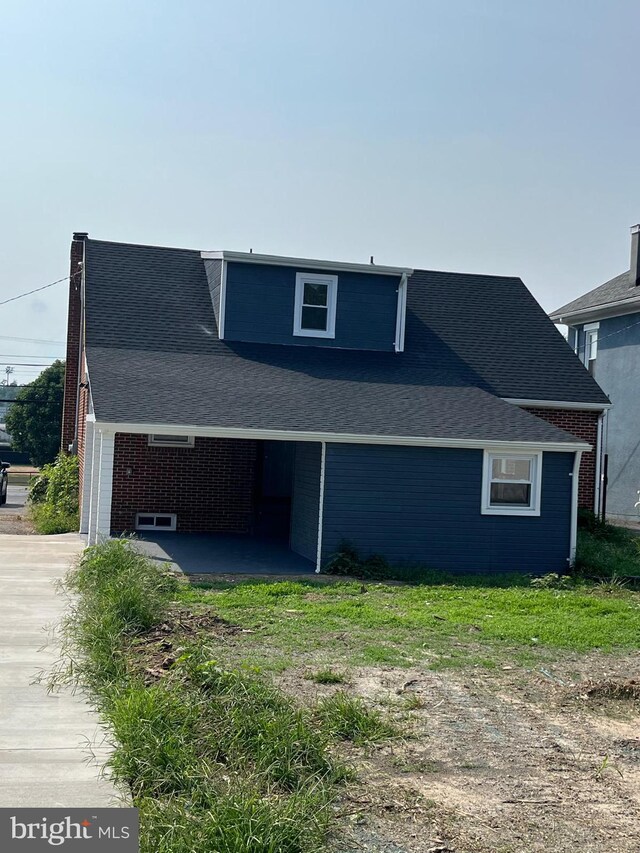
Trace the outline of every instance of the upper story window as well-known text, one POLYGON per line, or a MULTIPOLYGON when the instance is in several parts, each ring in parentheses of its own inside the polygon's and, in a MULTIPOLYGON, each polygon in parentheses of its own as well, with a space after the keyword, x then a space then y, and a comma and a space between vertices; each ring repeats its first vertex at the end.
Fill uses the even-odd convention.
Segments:
POLYGON ((338 276, 329 275, 305 273, 296 273, 294 324, 293 335, 300 336, 330 338, 335 338, 336 309, 338 276))
POLYGON ((540 515, 541 477, 542 453, 523 454, 495 453, 485 451, 483 475, 482 514, 523 515, 536 516, 540 515))
POLYGON ((599 323, 592 323, 584 326, 584 351, 583 362, 591 374, 594 374, 597 355, 599 327, 599 323))

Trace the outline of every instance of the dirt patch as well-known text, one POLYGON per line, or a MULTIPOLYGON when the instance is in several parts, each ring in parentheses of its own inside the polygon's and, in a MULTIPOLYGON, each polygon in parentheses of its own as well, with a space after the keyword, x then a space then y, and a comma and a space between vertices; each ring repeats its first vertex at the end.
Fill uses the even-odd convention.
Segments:
POLYGON ((20 513, 8 512, 3 507, 0 511, 0 534, 9 534, 36 535, 36 532, 27 513, 26 512, 20 513))
POLYGON ((247 631, 239 626, 230 623, 208 612, 202 613, 195 613, 185 608, 174 608, 169 614, 165 622, 138 637, 132 647, 135 654, 136 664, 140 672, 144 675, 145 683, 150 684, 163 678, 172 667, 185 645, 201 637, 211 642, 224 642, 228 638, 247 631))
POLYGON ((418 669, 364 668, 349 671, 350 684, 336 687, 316 685, 308 680, 309 666, 286 672, 277 680, 283 689, 305 701, 343 688, 372 702, 395 718, 407 734, 406 739, 367 753, 353 749, 350 756, 361 780, 345 800, 344 809, 355 802, 341 850, 362 849, 379 853, 425 853, 437 850, 470 853, 566 853, 570 851, 636 853, 640 848, 640 713, 628 707, 628 695, 639 682, 627 676, 640 670, 640 655, 592 655, 569 655, 561 662, 534 670, 510 667, 495 672, 486 670, 432 672, 418 669), (596 698, 604 690, 607 704, 619 700, 627 705, 623 720, 596 698), (592 691, 594 700, 575 699, 592 691))

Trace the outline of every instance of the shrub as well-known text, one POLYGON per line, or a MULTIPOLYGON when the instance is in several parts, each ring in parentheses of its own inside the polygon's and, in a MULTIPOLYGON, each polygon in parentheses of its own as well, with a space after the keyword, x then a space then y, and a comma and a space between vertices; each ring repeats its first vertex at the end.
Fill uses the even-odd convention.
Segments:
POLYGON ((78 457, 60 453, 54 463, 44 466, 39 476, 30 488, 29 497, 31 517, 38 532, 45 535, 75 531, 79 528, 79 509, 78 504, 79 488, 78 457))
POLYGON ((324 568, 325 572, 338 575, 348 575, 381 580, 391 578, 396 574, 388 562, 383 556, 375 554, 363 559, 349 542, 342 542, 340 546, 340 550, 330 558, 324 568))

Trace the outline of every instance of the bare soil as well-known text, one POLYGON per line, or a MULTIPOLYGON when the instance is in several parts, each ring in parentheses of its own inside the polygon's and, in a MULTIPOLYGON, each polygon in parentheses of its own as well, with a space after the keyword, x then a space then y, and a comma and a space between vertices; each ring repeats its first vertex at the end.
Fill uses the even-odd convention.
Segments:
MULTIPOLYGON (((348 690, 387 710, 404 728, 407 738, 372 751, 350 750, 361 782, 350 789, 342 805, 349 828, 335 848, 394 853, 531 853, 535 851, 637 853, 640 849, 640 701, 628 674, 640 672, 640 654, 617 657, 594 654, 584 656, 570 655, 542 673, 519 669, 430 672, 426 671, 365 668, 352 672, 348 690)), ((305 670, 286 672, 279 680, 282 687, 298 697, 324 695, 345 687, 321 687, 305 678, 305 670)))
POLYGON ((31 535, 36 533, 34 528, 27 513, 24 509, 20 512, 13 512, 1 506, 0 511, 0 534, 27 534, 31 535))
MULTIPOLYGON (((640 844, 640 653, 618 655, 565 653, 561 660, 532 670, 515 665, 493 670, 479 668, 440 671, 371 667, 343 670, 348 682, 324 687, 310 680, 311 666, 291 668, 275 678, 280 687, 304 705, 341 689, 360 697, 393 719, 405 736, 368 750, 341 743, 336 750, 356 768, 357 781, 349 783, 336 809, 338 831, 332 842, 332 852, 365 851, 372 853, 539 853, 639 853, 640 844)), ((140 663, 150 683, 163 677, 172 665, 183 641, 198 637, 231 646, 243 629, 209 614, 195 614, 177 607, 164 624, 139 641, 140 663)))

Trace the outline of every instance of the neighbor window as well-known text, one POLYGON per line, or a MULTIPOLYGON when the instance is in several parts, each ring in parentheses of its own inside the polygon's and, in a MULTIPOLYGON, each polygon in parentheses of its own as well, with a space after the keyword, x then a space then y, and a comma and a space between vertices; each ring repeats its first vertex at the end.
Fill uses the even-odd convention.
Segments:
POLYGON ((338 277, 331 275, 296 273, 294 325, 294 335, 301 336, 335 338, 335 332, 337 291, 338 277))
POLYGON ((484 460, 482 510, 483 514, 528 515, 540 515, 541 468, 542 453, 526 454, 496 453, 485 451, 484 460))
POLYGON ((149 445, 154 446, 189 447, 194 447, 194 437, 186 435, 175 435, 151 434, 149 437, 149 445))
POLYGON ((599 323, 584 325, 584 351, 583 362, 591 374, 594 374, 597 355, 599 327, 599 323))

